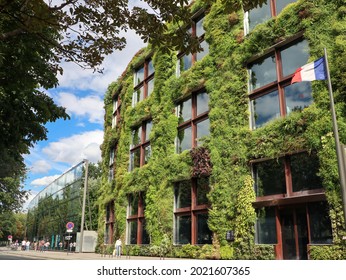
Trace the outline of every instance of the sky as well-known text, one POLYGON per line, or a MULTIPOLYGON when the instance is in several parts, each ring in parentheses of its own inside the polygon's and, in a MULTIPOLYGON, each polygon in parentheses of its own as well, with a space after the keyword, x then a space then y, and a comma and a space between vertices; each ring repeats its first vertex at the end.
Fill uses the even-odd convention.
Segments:
POLYGON ((30 190, 30 196, 23 208, 25 210, 30 200, 49 184, 71 167, 87 158, 91 162, 96 163, 101 160, 101 153, 100 146, 103 140, 104 105, 103 98, 109 84, 117 79, 123 72, 130 61, 138 50, 145 46, 138 36, 132 31, 126 32, 127 43, 126 48, 121 51, 117 51, 106 57, 102 67, 104 69, 103 74, 95 73, 91 70, 84 70, 73 63, 63 63, 62 66, 64 70, 63 75, 59 77, 59 87, 48 90, 47 94, 52 97, 56 104, 65 107, 70 117, 70 120, 60 120, 46 125, 48 140, 38 142, 30 151, 30 155, 24 155, 25 163, 28 170, 27 178, 24 183, 24 190, 30 190))

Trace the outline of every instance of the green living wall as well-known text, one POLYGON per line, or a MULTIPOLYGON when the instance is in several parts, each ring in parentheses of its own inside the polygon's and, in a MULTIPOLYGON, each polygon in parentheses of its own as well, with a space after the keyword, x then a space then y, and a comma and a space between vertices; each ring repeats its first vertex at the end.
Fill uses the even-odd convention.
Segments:
MULTIPOLYGON (((255 199, 249 161, 258 158, 275 158, 297 151, 317 151, 320 165, 319 175, 323 180, 329 206, 333 231, 334 245, 323 251, 320 246, 310 247, 311 258, 345 258, 345 244, 342 238, 345 233, 339 182, 327 87, 324 81, 312 82, 314 103, 301 112, 295 112, 284 118, 280 118, 254 131, 249 130, 249 119, 246 62, 252 57, 263 53, 272 46, 301 32, 309 44, 311 61, 323 55, 323 47, 328 49, 329 60, 341 141, 346 142, 345 112, 346 86, 346 1, 330 1, 324 0, 308 1, 300 0, 288 5, 277 17, 257 26, 249 35, 244 35, 241 1, 197 1, 192 5, 193 10, 205 9, 205 39, 209 45, 209 54, 178 78, 175 73, 177 59, 176 52, 166 53, 148 48, 138 51, 121 77, 109 86, 105 96, 105 134, 102 149, 104 177, 99 202, 100 207, 99 226, 100 243, 103 243, 105 208, 106 203, 114 201, 115 215, 115 235, 125 239, 127 194, 145 191, 146 195, 145 217, 151 242, 150 247, 132 247, 132 254, 156 254, 156 249, 164 244, 167 255, 184 257, 226 259, 275 259, 273 247, 256 245, 254 241, 254 225, 256 217, 252 203, 255 199), (189 178, 199 173, 198 168, 204 168, 207 161, 211 189, 208 198, 211 205, 208 224, 213 233, 213 244, 201 247, 189 245, 172 247, 174 182, 189 178), (178 119, 175 114, 175 101, 202 87, 209 93, 210 136, 205 138, 202 145, 194 151, 175 154, 174 140, 177 132, 178 119), (147 118, 152 118, 153 126, 150 136, 152 155, 148 164, 128 173, 131 128, 147 118), (150 97, 142 101, 132 108, 131 104, 133 89, 133 71, 152 55, 155 71, 155 81, 154 90, 150 97), (111 129, 112 111, 112 96, 118 92, 122 101, 120 125, 115 129, 111 129), (113 182, 108 182, 109 160, 110 149, 117 144, 115 176, 113 182), (226 241, 226 232, 231 229, 235 231, 235 240, 232 244, 226 241)), ((177 26, 171 26, 172 31, 177 26)))

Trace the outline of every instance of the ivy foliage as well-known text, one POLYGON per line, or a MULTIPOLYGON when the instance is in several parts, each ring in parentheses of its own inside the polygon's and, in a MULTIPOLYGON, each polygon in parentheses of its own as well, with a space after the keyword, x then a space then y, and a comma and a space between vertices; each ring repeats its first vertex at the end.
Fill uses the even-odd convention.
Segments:
MULTIPOLYGON (((316 151, 320 164, 319 175, 322 179, 328 201, 333 230, 334 243, 342 245, 342 237, 345 233, 335 151, 329 107, 328 91, 325 82, 317 81, 312 83, 314 103, 300 112, 294 112, 284 118, 279 118, 254 131, 249 129, 247 60, 262 54, 274 45, 301 32, 309 44, 311 61, 323 55, 323 48, 327 47, 340 131, 341 142, 346 142, 345 104, 346 75, 341 69, 346 69, 346 47, 345 40, 346 12, 343 1, 331 1, 323 0, 309 1, 299 0, 288 5, 278 16, 258 25, 249 35, 244 36, 242 4, 249 1, 196 1, 191 10, 205 9, 205 39, 209 45, 209 54, 178 77, 174 74, 177 61, 176 52, 168 53, 150 47, 139 51, 129 64, 122 77, 110 86, 105 97, 105 136, 102 148, 104 174, 109 174, 109 150, 117 145, 115 179, 111 182, 104 176, 100 206, 114 199, 115 206, 116 234, 125 239, 127 194, 142 192, 146 193, 145 217, 151 246, 159 246, 168 235, 173 244, 173 183, 206 173, 210 174, 210 190, 208 197, 210 204, 208 224, 213 233, 213 243, 202 247, 190 245, 172 248, 172 255, 183 257, 242 259, 275 259, 273 246, 263 246, 254 244, 254 225, 256 217, 252 204, 255 200, 249 161, 258 158, 277 158, 283 155, 300 151, 316 151), (175 103, 203 86, 209 94, 210 136, 204 139, 200 150, 175 154, 174 140, 177 135, 178 119, 175 114, 175 103), (131 129, 147 118, 152 118, 153 126, 150 135, 152 155, 147 165, 128 173, 131 129), (152 58, 155 69, 155 82, 152 94, 133 108, 131 104, 133 89, 133 71, 154 53, 152 58), (116 128, 111 128, 112 109, 111 101, 114 94, 119 94, 122 101, 121 114, 122 120, 116 128), (232 244, 226 240, 226 233, 229 229, 235 231, 235 240, 232 244)), ((324 258, 318 249, 312 249, 311 258, 324 258)))

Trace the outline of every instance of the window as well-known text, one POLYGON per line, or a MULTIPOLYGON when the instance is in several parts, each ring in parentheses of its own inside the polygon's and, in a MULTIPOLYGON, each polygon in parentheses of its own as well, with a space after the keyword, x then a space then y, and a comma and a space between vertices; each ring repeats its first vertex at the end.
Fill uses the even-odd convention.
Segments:
POLYGON ((261 127, 270 121, 281 116, 285 116, 294 111, 300 111, 309 106, 312 102, 312 93, 311 82, 305 82, 290 84, 292 76, 296 69, 305 64, 309 58, 309 48, 306 40, 292 42, 290 45, 275 49, 267 55, 253 62, 249 65, 250 89, 251 126, 254 129, 261 127))
POLYGON ((135 71, 134 78, 134 91, 132 101, 132 105, 133 107, 139 102, 150 96, 150 95, 153 91, 154 87, 154 69, 153 65, 152 60, 148 60, 139 68, 135 71))
POLYGON ((148 234, 146 230, 144 214, 145 206, 145 199, 144 194, 140 192, 136 194, 130 194, 128 197, 127 223, 127 244, 149 244, 149 238, 148 234))
POLYGON ((114 178, 115 161, 115 157, 117 148, 117 146, 110 148, 109 168, 109 172, 108 181, 111 182, 114 178))
POLYGON ((287 5, 291 3, 296 2, 296 0, 269 0, 260 7, 261 6, 259 6, 252 9, 247 12, 245 24, 245 32, 246 34, 253 29, 256 25, 264 22, 268 20, 272 17, 274 17, 278 15, 287 5))
POLYGON ((115 128, 119 122, 120 120, 120 113, 121 105, 120 94, 118 94, 113 97, 113 102, 112 119, 112 128, 115 128))
POLYGON ((209 135, 209 129, 210 125, 208 116, 209 108, 208 104, 209 102, 209 95, 204 91, 195 93, 189 98, 179 103, 178 103, 176 111, 179 119, 178 132, 176 143, 176 152, 181 153, 182 151, 190 149, 198 145, 201 138, 209 135))
POLYGON ((299 153, 293 155, 284 157, 277 160, 271 160, 260 162, 253 164, 253 170, 255 185, 256 196, 259 197, 279 195, 283 197, 303 194, 312 190, 322 189, 322 182, 318 174, 319 165, 316 153, 309 155, 306 153, 299 153))
POLYGON ((193 21, 192 27, 189 29, 189 33, 193 36, 198 38, 202 49, 200 52, 189 54, 184 53, 180 53, 178 56, 177 69, 177 76, 180 76, 180 73, 189 69, 195 62, 200 60, 206 55, 209 53, 209 47, 208 43, 204 40, 204 35, 205 31, 203 27, 204 18, 204 14, 194 20, 193 21))
POLYGON ((114 201, 110 201, 106 206, 106 226, 105 239, 105 243, 108 244, 112 244, 113 242, 114 223, 114 201))
POLYGON ((174 230, 175 244, 208 244, 212 243, 212 234, 207 224, 208 216, 208 203, 207 194, 209 191, 209 178, 195 178, 190 181, 183 181, 176 184, 174 193, 175 197, 174 209, 175 221, 174 230))
POLYGON ((276 229, 276 221, 275 208, 273 207, 264 207, 260 209, 256 209, 257 218, 256 223, 256 232, 255 237, 257 245, 258 244, 276 244, 277 242, 276 229))
POLYGON ((132 131, 132 141, 130 149, 130 162, 129 171, 131 171, 135 168, 137 168, 147 164, 151 156, 151 148, 150 144, 149 137, 152 127, 152 121, 147 121, 143 122, 141 126, 135 127, 132 131))

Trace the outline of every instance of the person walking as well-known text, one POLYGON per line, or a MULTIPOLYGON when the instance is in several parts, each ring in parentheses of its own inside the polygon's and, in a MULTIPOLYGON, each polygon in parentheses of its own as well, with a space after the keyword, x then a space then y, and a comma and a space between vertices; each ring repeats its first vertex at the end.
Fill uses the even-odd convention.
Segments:
POLYGON ((121 252, 122 242, 120 238, 119 237, 115 244, 116 257, 121 257, 121 252))

